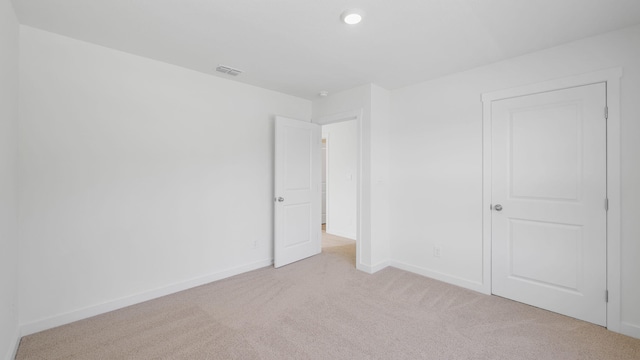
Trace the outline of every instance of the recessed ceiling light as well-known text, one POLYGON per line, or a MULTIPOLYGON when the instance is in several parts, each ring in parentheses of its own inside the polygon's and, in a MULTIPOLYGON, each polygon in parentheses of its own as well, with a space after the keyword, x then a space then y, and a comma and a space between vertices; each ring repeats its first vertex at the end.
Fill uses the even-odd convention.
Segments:
POLYGON ((320 91, 318 95, 322 97, 327 97, 329 94, 329 92, 325 90, 321 91, 320 91))
POLYGON ((353 10, 347 10, 342 13, 341 17, 342 21, 346 23, 346 24, 353 25, 360 23, 362 20, 362 12, 359 10, 351 9, 353 10))

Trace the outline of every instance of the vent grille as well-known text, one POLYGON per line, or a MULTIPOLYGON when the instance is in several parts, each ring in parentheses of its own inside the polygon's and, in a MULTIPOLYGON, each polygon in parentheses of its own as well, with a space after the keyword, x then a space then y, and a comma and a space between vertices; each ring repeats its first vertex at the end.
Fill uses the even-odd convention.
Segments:
POLYGON ((216 67, 216 71, 219 72, 227 74, 232 76, 236 76, 240 75, 243 71, 241 70, 222 65, 219 65, 216 67))

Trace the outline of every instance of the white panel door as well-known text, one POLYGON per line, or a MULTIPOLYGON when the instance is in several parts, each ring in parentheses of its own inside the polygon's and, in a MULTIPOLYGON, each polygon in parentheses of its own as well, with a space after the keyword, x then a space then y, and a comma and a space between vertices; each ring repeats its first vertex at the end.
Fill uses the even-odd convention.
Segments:
POLYGON ((321 178, 321 129, 319 125, 307 122, 276 116, 275 147, 275 219, 274 264, 276 268, 317 254, 321 252, 321 190, 320 186, 321 178))
POLYGON ((604 110, 606 105, 606 85, 601 83, 496 101, 492 102, 492 292, 497 295, 601 325, 606 325, 606 207, 606 123, 604 110))

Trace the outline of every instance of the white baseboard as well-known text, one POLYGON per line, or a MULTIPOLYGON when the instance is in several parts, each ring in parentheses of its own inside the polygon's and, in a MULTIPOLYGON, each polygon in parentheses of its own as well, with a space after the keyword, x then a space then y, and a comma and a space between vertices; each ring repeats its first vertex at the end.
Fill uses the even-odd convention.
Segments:
POLYGON ((640 339, 640 327, 639 325, 631 324, 626 322, 622 322, 620 328, 620 333, 625 335, 639 339, 640 339))
POLYGON ((354 234, 338 232, 330 230, 330 228, 328 228, 325 230, 327 234, 333 235, 345 238, 356 241, 356 235, 354 234))
POLYGON ((7 353, 5 357, 6 360, 14 360, 17 354, 18 349, 21 338, 20 334, 19 329, 16 328, 16 331, 14 335, 11 340, 13 340, 12 343, 14 344, 12 348, 9 348, 7 353))
POLYGON ((356 268, 361 271, 371 274, 373 274, 389 266, 389 262, 388 261, 384 261, 374 265, 370 266, 370 265, 361 264, 357 264, 356 268))
POLYGON ((268 259, 224 270, 214 273, 173 284, 156 289, 95 305, 21 325, 20 330, 21 335, 24 336, 94 316, 164 296, 220 280, 243 273, 268 266, 273 265, 273 259, 268 259))
POLYGON ((389 262, 389 266, 417 274, 454 285, 465 288, 485 294, 486 294, 485 286, 480 282, 476 282, 446 274, 428 269, 415 266, 393 260, 389 262))

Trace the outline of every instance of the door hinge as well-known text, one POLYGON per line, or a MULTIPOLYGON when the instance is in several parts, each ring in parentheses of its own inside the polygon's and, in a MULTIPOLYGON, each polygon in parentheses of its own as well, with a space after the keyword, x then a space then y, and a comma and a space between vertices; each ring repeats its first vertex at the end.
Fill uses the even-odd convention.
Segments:
POLYGON ((609 300, 609 294, 608 290, 605 290, 605 302, 608 302, 609 300))
POLYGON ((605 207, 605 211, 608 211, 609 209, 609 202, 608 198, 605 198, 605 204, 604 202, 605 207))
POLYGON ((605 120, 609 119, 608 118, 608 106, 605 106, 604 112, 605 120))

